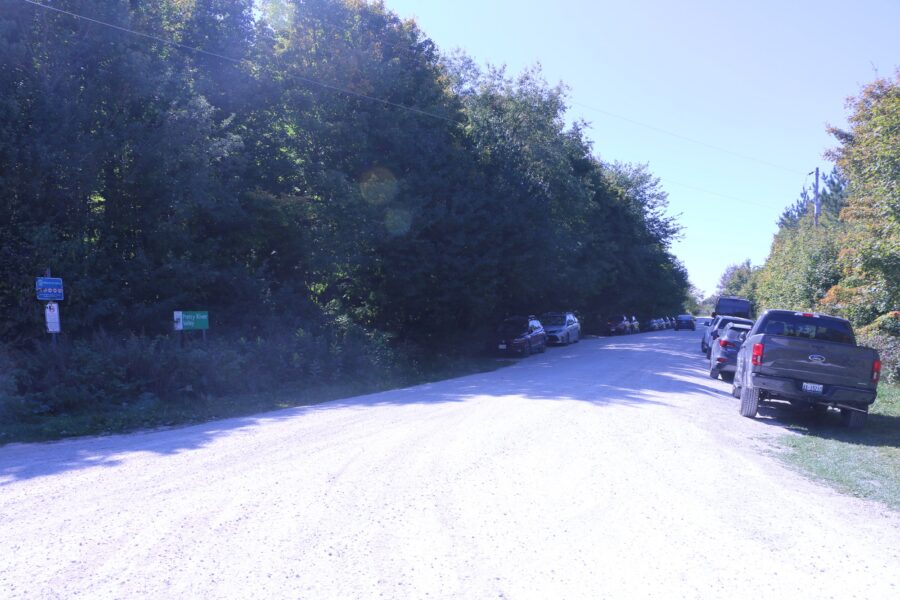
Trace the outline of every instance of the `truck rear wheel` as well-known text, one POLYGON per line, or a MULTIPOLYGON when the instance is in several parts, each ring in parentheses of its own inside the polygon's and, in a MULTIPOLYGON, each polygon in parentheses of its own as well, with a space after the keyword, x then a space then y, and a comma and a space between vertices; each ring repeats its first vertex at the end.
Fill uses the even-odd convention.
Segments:
POLYGON ((867 411, 867 407, 864 411, 847 409, 841 408, 841 415, 843 423, 850 429, 861 429, 866 423, 868 414, 867 411))
POLYGON ((741 401, 740 414, 745 417, 753 418, 757 415, 759 399, 759 390, 750 386, 745 386, 741 388, 741 401))

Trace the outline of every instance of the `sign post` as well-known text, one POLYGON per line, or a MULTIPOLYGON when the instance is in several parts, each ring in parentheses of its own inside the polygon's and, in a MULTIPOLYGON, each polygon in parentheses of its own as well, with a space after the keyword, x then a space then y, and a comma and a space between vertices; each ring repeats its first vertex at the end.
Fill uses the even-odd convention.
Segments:
POLYGON ((53 344, 56 345, 57 341, 57 336, 61 331, 61 326, 59 306, 58 301, 64 300, 64 290, 62 278, 51 277, 50 269, 47 269, 46 277, 37 277, 35 281, 35 289, 37 301, 46 301, 45 310, 45 320, 47 332, 51 334, 53 344))

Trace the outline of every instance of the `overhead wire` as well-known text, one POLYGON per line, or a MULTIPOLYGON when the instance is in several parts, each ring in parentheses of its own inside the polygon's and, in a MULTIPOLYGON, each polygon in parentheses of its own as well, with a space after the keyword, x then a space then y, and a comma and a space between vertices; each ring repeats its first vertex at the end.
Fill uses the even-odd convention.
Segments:
MULTIPOLYGON (((138 36, 184 50, 212 57, 236 64, 244 64, 260 68, 258 64, 248 59, 238 58, 192 46, 151 34, 118 25, 32 0, 21 0, 31 5, 125 33, 138 36)), ((571 104, 667 135, 702 146, 774 168, 795 173, 799 171, 739 153, 676 133, 586 104, 571 101, 571 104)), ((449 123, 460 124, 456 119, 414 107, 406 105, 295 74, 291 74, 287 76, 303 83, 414 113, 423 116, 438 119, 449 123)), ((732 196, 673 181, 667 180, 674 185, 754 206, 768 208, 756 203, 732 196)))

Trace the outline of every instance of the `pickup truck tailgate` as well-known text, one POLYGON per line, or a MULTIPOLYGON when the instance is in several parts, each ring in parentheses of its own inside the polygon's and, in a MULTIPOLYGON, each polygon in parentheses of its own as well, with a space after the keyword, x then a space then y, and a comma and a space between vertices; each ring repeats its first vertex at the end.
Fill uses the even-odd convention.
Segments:
POLYGON ((873 363, 876 357, 875 351, 869 348, 839 343, 763 334, 761 341, 764 348, 763 360, 759 372, 763 374, 776 373, 780 376, 813 383, 866 388, 873 386, 871 382, 873 363))

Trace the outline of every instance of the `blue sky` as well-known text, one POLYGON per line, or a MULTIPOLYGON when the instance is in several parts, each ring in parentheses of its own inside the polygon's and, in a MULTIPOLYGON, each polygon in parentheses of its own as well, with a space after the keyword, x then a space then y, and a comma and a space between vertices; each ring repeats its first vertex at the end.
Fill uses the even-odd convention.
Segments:
POLYGON ((670 213, 679 215, 685 236, 672 249, 688 268, 693 284, 711 294, 724 268, 749 258, 756 266, 765 261, 780 212, 797 199, 804 185, 813 185, 809 172, 818 167, 826 174, 833 167, 822 154, 835 144, 825 127, 846 125, 845 100, 878 76, 890 76, 900 65, 900 0, 730 2, 726 0, 663 0, 597 1, 458 0, 450 1, 384 0, 387 7, 405 18, 413 18, 442 51, 461 49, 480 63, 505 64, 513 74, 539 62, 549 83, 563 82, 570 87, 570 119, 586 119, 596 154, 604 160, 647 163, 669 194, 670 213))

